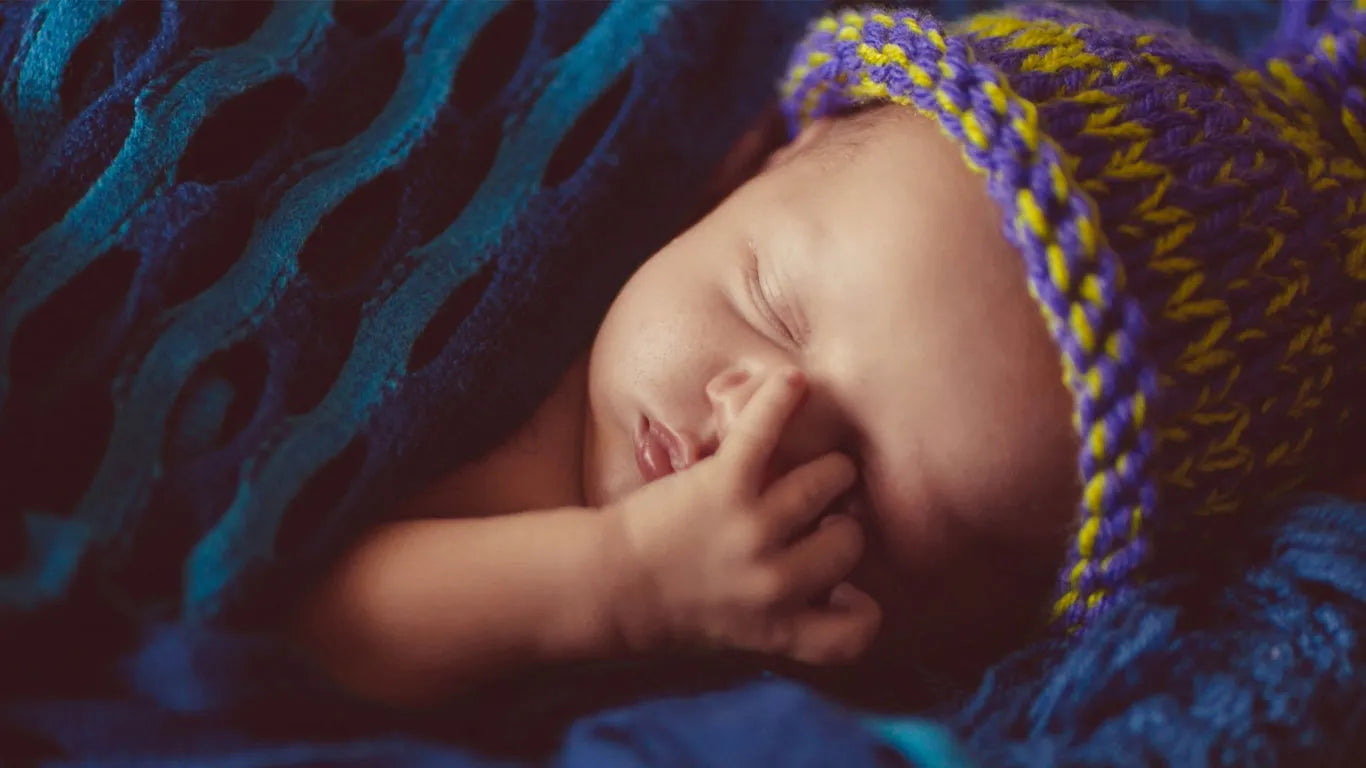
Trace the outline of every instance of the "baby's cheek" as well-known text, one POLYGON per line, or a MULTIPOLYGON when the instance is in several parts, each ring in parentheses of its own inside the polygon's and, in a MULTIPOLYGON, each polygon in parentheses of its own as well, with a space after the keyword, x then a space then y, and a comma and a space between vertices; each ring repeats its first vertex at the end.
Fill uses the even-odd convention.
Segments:
POLYGON ((946 516, 941 519, 942 531, 934 548, 912 538, 871 535, 865 557, 850 579, 878 601, 884 617, 881 645, 894 654, 914 653, 928 663, 971 666, 998 657, 1039 625, 1047 610, 1061 553, 1032 543, 988 540, 946 516))
POLYGON ((1071 396, 1052 377, 1039 377, 1030 385, 1022 380, 1016 392, 998 391, 993 398, 962 404, 954 451, 932 456, 933 475, 928 482, 938 490, 937 499, 944 513, 961 524, 960 534, 1044 540, 1073 518, 1080 496, 1078 461, 1080 442, 1071 425, 1071 396))
POLYGON ((869 555, 902 578, 940 581, 945 574, 973 567, 990 567, 990 561, 1002 548, 1021 553, 1021 559, 1032 559, 1031 552, 1051 552, 1073 527, 1081 488, 1077 478, 1075 440, 1066 433, 1049 435, 1036 431, 1032 436, 1023 433, 1013 441, 1002 440, 1000 434, 984 433, 977 445, 963 444, 950 461, 930 447, 919 461, 902 461, 903 471, 874 474, 857 513, 870 537, 869 555))

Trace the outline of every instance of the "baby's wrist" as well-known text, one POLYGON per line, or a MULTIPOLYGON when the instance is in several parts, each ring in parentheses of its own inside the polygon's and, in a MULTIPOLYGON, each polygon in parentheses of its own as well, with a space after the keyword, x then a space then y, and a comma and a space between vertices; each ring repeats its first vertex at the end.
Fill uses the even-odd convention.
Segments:
POLYGON ((600 509, 603 575, 606 587, 598 591, 605 599, 611 641, 620 654, 646 654, 662 650, 667 644, 666 624, 662 616, 655 577, 633 535, 630 508, 616 502, 600 509))

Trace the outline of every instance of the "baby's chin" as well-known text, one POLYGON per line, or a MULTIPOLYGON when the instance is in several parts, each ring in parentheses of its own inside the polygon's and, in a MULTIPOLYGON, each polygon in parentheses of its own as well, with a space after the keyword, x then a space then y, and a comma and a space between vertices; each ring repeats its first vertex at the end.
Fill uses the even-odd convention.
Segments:
POLYGON ((584 505, 591 508, 600 508, 613 503, 630 494, 635 488, 627 488, 621 483, 614 484, 603 482, 598 478, 584 477, 584 505))
POLYGON ((581 480, 585 507, 601 507, 614 502, 627 495, 636 488, 630 477, 615 463, 604 460, 602 447, 595 442, 595 430, 590 413, 588 426, 586 432, 581 471, 581 480))
POLYGON ((601 506, 616 502, 638 490, 644 483, 635 464, 634 454, 623 458, 630 461, 609 462, 607 467, 599 467, 591 463, 586 465, 583 480, 585 503, 589 506, 601 506))

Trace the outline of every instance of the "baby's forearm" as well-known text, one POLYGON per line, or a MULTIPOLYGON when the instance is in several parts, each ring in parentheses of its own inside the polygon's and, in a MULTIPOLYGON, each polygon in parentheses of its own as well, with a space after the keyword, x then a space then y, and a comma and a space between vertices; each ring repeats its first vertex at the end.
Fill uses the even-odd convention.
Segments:
POLYGON ((420 520, 395 523, 375 531, 344 559, 304 606, 295 636, 341 684, 359 695, 397 704, 416 704, 432 701, 465 683, 523 666, 603 657, 626 652, 617 617, 632 578, 608 517, 592 509, 570 508, 487 518, 420 520))

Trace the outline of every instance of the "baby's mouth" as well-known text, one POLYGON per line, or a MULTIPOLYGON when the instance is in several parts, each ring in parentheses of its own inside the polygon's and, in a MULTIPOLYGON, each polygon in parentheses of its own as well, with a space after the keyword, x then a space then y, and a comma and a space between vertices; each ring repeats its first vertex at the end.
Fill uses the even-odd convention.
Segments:
POLYGON ((642 415, 636 432, 635 445, 635 454, 638 467, 645 483, 649 483, 661 477, 666 476, 676 471, 670 447, 670 436, 666 430, 642 415))

